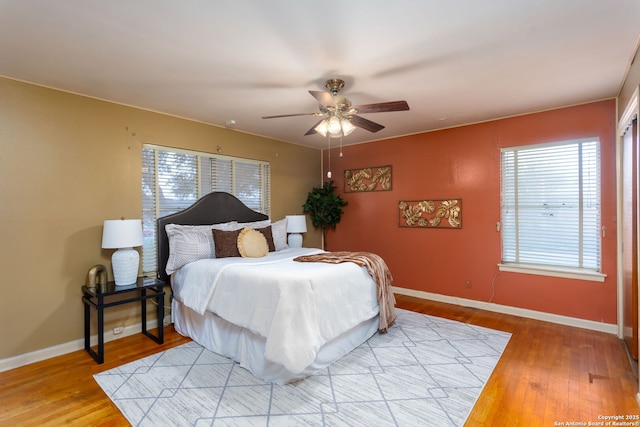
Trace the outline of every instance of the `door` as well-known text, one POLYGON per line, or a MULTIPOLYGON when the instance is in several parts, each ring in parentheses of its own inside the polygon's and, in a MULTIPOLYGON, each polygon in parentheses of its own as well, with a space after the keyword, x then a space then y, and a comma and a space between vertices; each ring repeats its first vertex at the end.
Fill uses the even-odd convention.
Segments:
POLYGON ((637 226, 638 216, 638 150, 637 117, 628 128, 623 137, 622 150, 622 211, 622 262, 623 284, 623 330, 624 340, 632 357, 638 360, 638 248, 638 230, 637 226))

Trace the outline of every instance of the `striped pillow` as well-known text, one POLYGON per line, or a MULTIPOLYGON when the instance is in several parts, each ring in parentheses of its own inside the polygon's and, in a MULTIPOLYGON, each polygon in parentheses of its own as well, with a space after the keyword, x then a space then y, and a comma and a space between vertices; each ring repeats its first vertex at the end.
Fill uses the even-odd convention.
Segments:
POLYGON ((210 225, 187 226, 189 225, 167 224, 165 227, 169 243, 169 256, 166 268, 166 273, 170 275, 185 264, 202 259, 215 258, 215 247, 212 233, 212 229, 227 230, 239 229, 238 222, 233 221, 226 223, 210 225))

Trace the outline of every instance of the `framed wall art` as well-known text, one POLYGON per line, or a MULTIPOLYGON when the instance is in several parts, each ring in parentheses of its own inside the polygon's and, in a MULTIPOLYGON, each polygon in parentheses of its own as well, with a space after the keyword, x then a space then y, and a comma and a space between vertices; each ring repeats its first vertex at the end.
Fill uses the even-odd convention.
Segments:
POLYGON ((441 200, 402 200, 398 202, 399 214, 399 227, 422 228, 446 228, 457 229, 461 228, 462 222, 462 203, 461 199, 445 199, 441 200))
POLYGON ((353 192, 389 191, 392 189, 392 168, 390 164, 386 166, 369 167, 357 169, 344 170, 344 193, 353 192))

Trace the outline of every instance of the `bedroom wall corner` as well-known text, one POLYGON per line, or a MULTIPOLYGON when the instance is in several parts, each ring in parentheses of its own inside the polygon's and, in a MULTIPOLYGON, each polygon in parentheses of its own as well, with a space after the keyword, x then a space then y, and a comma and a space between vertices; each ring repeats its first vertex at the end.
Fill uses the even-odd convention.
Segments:
POLYGON ((607 275, 604 283, 506 272, 499 272, 497 265, 501 259, 501 240, 495 224, 500 220, 500 148, 521 145, 593 136, 597 136, 601 143, 602 187, 602 226, 609 230, 616 230, 616 203, 615 138, 616 116, 615 99, 592 103, 415 135, 343 147, 344 158, 332 158, 334 180, 343 197, 348 201, 342 221, 328 237, 329 250, 375 251, 385 259, 394 277, 394 286, 435 294, 497 304, 610 324, 616 324, 616 233, 608 233, 602 240, 602 272, 607 275), (398 201, 403 200, 433 200, 450 198, 462 199, 462 229, 423 229, 400 227, 398 201), (344 192, 344 170, 392 165, 392 191, 344 192))
MULTIPOLYGON (((272 166, 272 218, 277 219, 300 211, 310 187, 316 184, 320 166, 319 150, 245 134, 219 127, 94 99, 0 77, 0 237, 0 257, 4 279, 0 285, 3 297, 0 301, 0 360, 79 340, 83 335, 83 308, 80 289, 89 268, 95 264, 106 264, 111 279, 110 252, 101 248, 102 223, 106 218, 141 218, 141 144, 146 143, 211 152, 220 146, 226 155, 269 161, 272 166)), ((137 305, 129 304, 106 310, 105 330, 138 324, 140 320, 137 305)), ((311 232, 305 235, 305 245, 320 245, 320 237, 311 232)))

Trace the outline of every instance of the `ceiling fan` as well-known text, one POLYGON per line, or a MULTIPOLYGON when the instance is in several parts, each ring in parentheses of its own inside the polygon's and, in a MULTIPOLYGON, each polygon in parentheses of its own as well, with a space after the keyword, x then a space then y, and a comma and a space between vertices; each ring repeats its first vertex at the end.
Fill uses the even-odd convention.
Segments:
POLYGON ((265 119, 311 115, 323 118, 304 134, 304 136, 319 133, 323 136, 338 137, 347 135, 357 128, 361 128, 371 132, 378 132, 385 126, 359 116, 358 114, 401 111, 406 111, 410 108, 405 100, 357 105, 353 105, 349 99, 339 94, 344 86, 344 81, 340 79, 331 79, 326 81, 325 86, 328 90, 324 91, 309 90, 310 94, 319 101, 319 112, 264 116, 261 118, 265 119))

